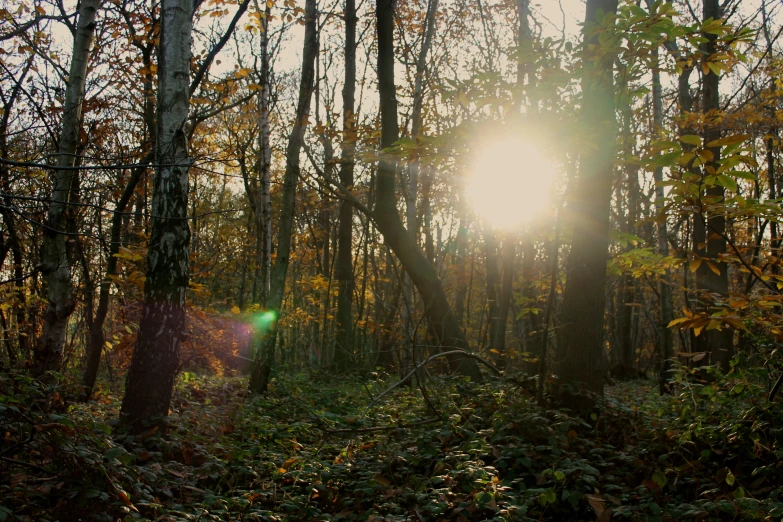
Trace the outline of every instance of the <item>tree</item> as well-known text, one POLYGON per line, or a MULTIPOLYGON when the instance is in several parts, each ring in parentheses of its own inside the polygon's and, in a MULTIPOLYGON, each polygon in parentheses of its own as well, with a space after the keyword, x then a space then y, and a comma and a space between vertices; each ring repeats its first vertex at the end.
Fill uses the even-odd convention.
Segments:
POLYGON ((34 374, 41 375, 48 371, 60 369, 66 337, 68 321, 76 305, 74 298, 66 237, 66 214, 74 210, 69 204, 78 180, 77 157, 76 153, 80 138, 81 121, 90 51, 96 24, 95 19, 101 0, 83 0, 79 7, 78 25, 75 32, 65 97, 57 163, 57 169, 53 175, 51 197, 44 232, 41 269, 47 282, 47 294, 48 302, 42 335, 36 348, 34 374))
MULTIPOLYGON (((560 356, 559 378, 562 385, 571 385, 596 394, 602 394, 604 377, 601 361, 603 354, 606 267, 610 225, 609 216, 613 177, 615 122, 613 82, 613 57, 608 50, 610 44, 599 35, 612 32, 612 16, 617 10, 617 0, 588 0, 585 18, 582 72, 582 126, 585 142, 580 152, 577 186, 569 203, 573 238, 567 262, 567 276, 561 322, 564 326, 560 356)), ((562 397, 567 405, 578 410, 590 401, 580 394, 563 390, 562 397)))
MULTIPOLYGON (((345 371, 353 353, 352 326, 352 304, 354 285, 353 260, 352 253, 353 207, 351 202, 345 200, 340 204, 338 230, 337 234, 336 277, 338 284, 334 362, 334 367, 339 371, 345 371)), ((357 119, 355 113, 356 55, 356 25, 357 21, 355 0, 345 0, 345 74, 343 90, 343 140, 340 171, 340 184, 349 189, 354 184, 354 161, 357 119)))
MULTIPOLYGON (((377 64, 381 117, 381 156, 379 160, 376 187, 377 204, 374 214, 376 224, 385 241, 398 258, 422 297, 431 332, 441 346, 468 350, 469 346, 449 303, 433 265, 428 260, 403 225, 398 212, 394 188, 396 172, 395 163, 385 152, 397 142, 399 138, 396 91, 394 76, 394 49, 393 45, 394 23, 394 5, 392 0, 376 0, 377 39, 378 43, 378 60, 377 64)), ((454 354, 448 357, 449 365, 452 370, 480 381, 481 374, 474 360, 454 354)))
MULTIPOLYGON (((271 272, 270 293, 267 307, 275 313, 279 322, 290 255, 296 200, 297 184, 300 173, 300 155, 303 144, 314 86, 316 50, 316 0, 307 0, 305 6, 305 31, 302 60, 302 67, 295 121, 288 139, 285 160, 282 200, 278 229, 278 242, 275 262, 271 272)), ((269 375, 273 361, 277 330, 275 326, 268 335, 261 339, 255 355, 250 383, 251 392, 261 393, 266 391, 269 375)))
MULTIPOLYGON (((725 189, 722 185, 714 184, 700 198, 693 220, 693 245, 695 256, 702 261, 696 271, 696 285, 698 293, 699 309, 707 311, 714 298, 728 295, 728 267, 723 258, 727 251, 725 207, 725 189)), ((703 80, 702 107, 705 123, 703 135, 704 147, 711 157, 703 167, 703 175, 713 175, 720 166, 721 147, 711 143, 720 139, 721 134, 720 125, 719 76, 713 68, 708 67, 703 80)), ((723 371, 728 371, 731 358, 733 354, 733 330, 726 326, 719 329, 709 329, 694 337, 694 351, 708 353, 711 362, 720 366, 723 371)), ((705 22, 721 19, 721 10, 718 0, 703 0, 703 18, 705 22)), ((707 31, 704 35, 705 41, 702 45, 702 58, 706 64, 716 51, 717 35, 707 31)))
POLYGON ((132 433, 139 433, 153 426, 165 428, 163 421, 168 414, 175 375, 179 362, 180 344, 184 335, 185 311, 185 295, 189 279, 189 251, 190 231, 187 220, 189 187, 188 172, 190 164, 186 126, 188 122, 191 55, 192 3, 186 0, 163 0, 161 8, 160 48, 158 73, 156 168, 153 186, 151 228, 142 314, 135 348, 126 381, 126 389, 120 412, 120 423, 132 433))

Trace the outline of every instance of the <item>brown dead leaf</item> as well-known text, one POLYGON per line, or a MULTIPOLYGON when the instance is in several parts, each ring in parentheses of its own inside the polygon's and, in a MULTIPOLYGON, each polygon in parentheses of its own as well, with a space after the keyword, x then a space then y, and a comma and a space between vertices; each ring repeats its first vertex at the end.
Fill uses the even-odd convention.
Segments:
POLYGON ((595 512, 597 522, 609 522, 611 519, 611 510, 606 507, 604 501, 598 493, 591 495, 586 495, 588 502, 595 512))

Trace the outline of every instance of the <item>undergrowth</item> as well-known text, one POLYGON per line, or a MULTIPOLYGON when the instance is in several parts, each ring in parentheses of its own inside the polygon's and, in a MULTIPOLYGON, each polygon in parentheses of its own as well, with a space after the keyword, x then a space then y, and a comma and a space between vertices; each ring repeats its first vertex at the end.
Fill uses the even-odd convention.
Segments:
POLYGON ((49 389, 21 374, 0 373, 0 520, 293 520, 400 521, 657 520, 779 520, 783 515, 780 407, 765 401, 759 376, 738 370, 700 382, 694 373, 682 367, 676 375, 677 393, 660 399, 651 385, 635 383, 611 387, 600 410, 586 419, 538 406, 524 389, 498 381, 479 385, 459 380, 430 381, 426 401, 417 388, 399 388, 374 401, 394 380, 377 374, 366 380, 315 379, 303 375, 278 377, 269 396, 249 398, 242 378, 183 374, 177 383, 167 437, 151 431, 137 440, 111 436, 119 405, 117 395, 105 391, 88 404, 68 404, 63 390, 49 389))

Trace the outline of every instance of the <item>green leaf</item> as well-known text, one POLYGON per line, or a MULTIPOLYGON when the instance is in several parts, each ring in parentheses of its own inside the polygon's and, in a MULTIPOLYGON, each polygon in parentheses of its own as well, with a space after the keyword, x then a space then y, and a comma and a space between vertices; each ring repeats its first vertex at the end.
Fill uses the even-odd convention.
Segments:
POLYGON ((720 174, 716 176, 716 184, 724 187, 734 192, 738 192, 738 186, 736 180, 724 174, 720 174))
POLYGON ((727 470, 728 472, 726 476, 726 482, 729 486, 733 486, 736 482, 736 478, 731 471, 732 470, 727 470))
POLYGON ((658 486, 662 488, 667 484, 668 480, 665 474, 659 470, 656 470, 653 475, 652 479, 658 486))
POLYGON ((681 142, 689 145, 698 146, 701 144, 701 140, 700 136, 696 135, 684 135, 679 138, 681 142))

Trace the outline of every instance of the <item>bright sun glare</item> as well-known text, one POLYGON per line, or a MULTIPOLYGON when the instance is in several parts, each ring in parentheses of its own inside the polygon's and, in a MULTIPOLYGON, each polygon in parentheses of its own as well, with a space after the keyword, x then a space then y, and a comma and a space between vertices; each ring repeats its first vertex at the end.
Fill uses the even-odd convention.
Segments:
POLYGON ((489 222, 492 227, 504 229, 516 227, 530 222, 543 214, 550 205, 553 181, 556 176, 556 167, 539 145, 521 138, 501 138, 486 142, 473 158, 467 180, 466 191, 475 213, 489 222))

